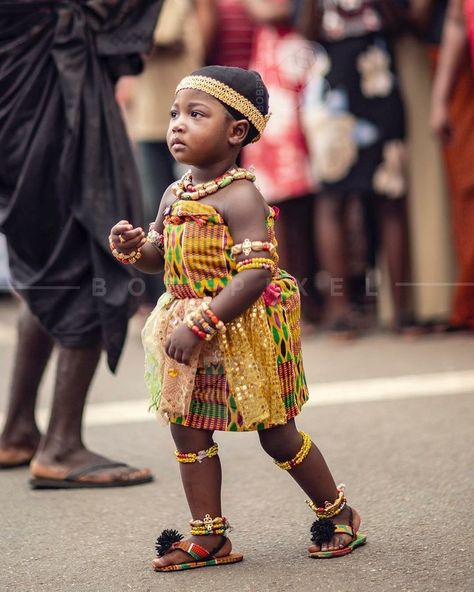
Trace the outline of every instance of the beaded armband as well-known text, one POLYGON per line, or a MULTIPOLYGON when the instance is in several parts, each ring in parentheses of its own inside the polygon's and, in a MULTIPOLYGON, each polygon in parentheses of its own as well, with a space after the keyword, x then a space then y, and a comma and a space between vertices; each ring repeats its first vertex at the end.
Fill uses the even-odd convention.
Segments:
POLYGON ((191 520, 190 523, 192 536, 220 535, 224 535, 226 531, 230 528, 230 524, 225 517, 218 517, 212 518, 208 513, 203 520, 191 520))
POLYGON ((162 256, 164 249, 164 235, 157 232, 154 227, 154 221, 149 226, 149 231, 146 238, 147 242, 150 243, 162 256))
POLYGON ((294 458, 288 461, 278 461, 274 459, 275 464, 280 468, 284 470, 288 471, 292 469, 296 466, 303 462, 309 453, 312 443, 310 436, 307 433, 299 432, 303 439, 302 445, 297 453, 294 458))
POLYGON ((192 452, 188 453, 181 452, 177 450, 175 452, 176 459, 181 463, 185 464, 189 464, 197 462, 201 463, 207 458, 211 458, 218 455, 218 444, 216 443, 209 448, 205 450, 198 451, 197 453, 192 452))
POLYGON ((205 341, 209 341, 213 339, 217 333, 225 333, 226 329, 224 324, 213 312, 207 303, 203 303, 198 310, 191 312, 189 315, 185 317, 184 321, 187 326, 192 332, 205 341))
POLYGON ((273 260, 268 258, 261 258, 258 257, 254 258, 246 259, 237 263, 236 269, 238 273, 246 270, 257 269, 266 269, 274 273, 276 268, 275 264, 273 260))
POLYGON ((109 241, 109 247, 111 251, 113 256, 119 261, 124 264, 133 264, 137 262, 142 256, 141 250, 139 249, 132 252, 128 254, 119 252, 115 247, 111 241, 109 241))
POLYGON ((275 246, 270 242, 256 241, 252 241, 247 238, 242 243, 236 244, 231 248, 231 254, 235 256, 243 253, 247 258, 252 251, 257 252, 266 251, 270 253, 268 254, 273 254, 275 250, 275 246))
POLYGON ((307 505, 315 512, 317 520, 322 520, 332 518, 340 514, 345 507, 347 502, 344 492, 345 488, 345 484, 340 484, 337 488, 338 496, 336 500, 332 503, 326 501, 323 507, 318 507, 310 500, 306 500, 307 505))

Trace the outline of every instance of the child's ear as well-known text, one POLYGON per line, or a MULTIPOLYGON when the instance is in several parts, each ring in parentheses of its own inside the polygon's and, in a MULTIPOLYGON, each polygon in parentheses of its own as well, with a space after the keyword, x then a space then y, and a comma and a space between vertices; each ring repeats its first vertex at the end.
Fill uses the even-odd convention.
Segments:
POLYGON ((249 132, 249 122, 245 119, 234 121, 232 124, 230 129, 229 142, 232 146, 236 146, 242 144, 247 136, 249 132))

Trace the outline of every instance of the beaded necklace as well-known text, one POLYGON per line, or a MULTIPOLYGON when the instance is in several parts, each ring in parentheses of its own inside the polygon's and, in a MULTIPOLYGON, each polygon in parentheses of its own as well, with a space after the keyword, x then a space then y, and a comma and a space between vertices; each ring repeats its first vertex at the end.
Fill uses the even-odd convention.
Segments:
POLYGON ((194 185, 192 181, 191 171, 189 171, 178 181, 172 187, 172 191, 178 199, 187 200, 198 200, 207 196, 215 193, 219 190, 229 185, 234 181, 244 179, 255 182, 256 178, 252 172, 244 168, 233 168, 222 175, 210 181, 194 185))

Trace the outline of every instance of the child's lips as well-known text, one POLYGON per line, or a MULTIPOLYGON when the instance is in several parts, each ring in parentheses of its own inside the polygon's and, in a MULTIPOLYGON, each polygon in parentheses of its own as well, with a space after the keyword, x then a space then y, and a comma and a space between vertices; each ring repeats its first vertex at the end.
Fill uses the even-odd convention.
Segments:
POLYGON ((186 148, 186 144, 180 139, 178 138, 176 138, 172 140, 171 146, 173 150, 179 150, 185 148, 186 148))

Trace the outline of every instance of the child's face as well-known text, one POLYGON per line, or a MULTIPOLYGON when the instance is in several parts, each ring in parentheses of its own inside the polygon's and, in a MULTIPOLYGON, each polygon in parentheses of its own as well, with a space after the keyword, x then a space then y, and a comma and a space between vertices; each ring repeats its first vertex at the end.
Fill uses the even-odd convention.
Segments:
POLYGON ((235 122, 220 102, 202 91, 190 89, 183 89, 177 93, 170 112, 170 123, 167 135, 167 141, 170 152, 178 162, 190 165, 199 166, 210 165, 222 159, 232 147, 234 135, 235 122))

